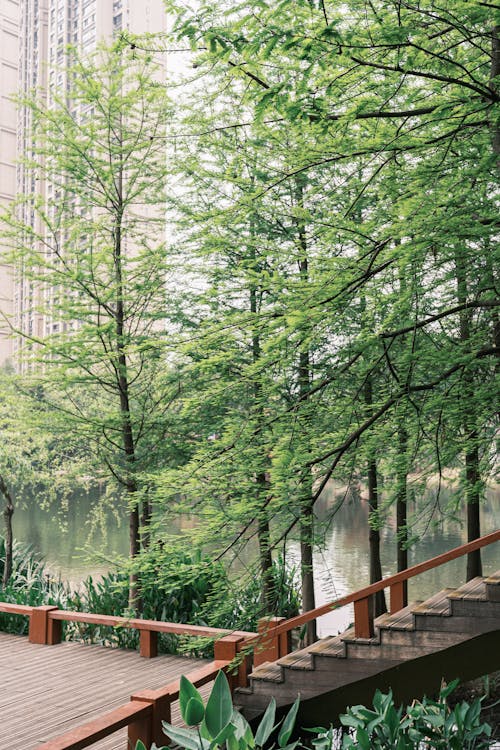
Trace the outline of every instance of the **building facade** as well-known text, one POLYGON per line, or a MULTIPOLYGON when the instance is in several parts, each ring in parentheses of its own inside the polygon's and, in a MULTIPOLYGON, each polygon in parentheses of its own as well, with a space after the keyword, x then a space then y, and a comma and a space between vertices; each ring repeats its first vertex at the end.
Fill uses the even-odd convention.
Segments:
MULTIPOLYGON (((16 143, 17 121, 16 105, 13 100, 18 88, 19 28, 20 5, 18 0, 1 0, 0 5, 0 212, 7 208, 15 196, 16 190, 16 143)), ((11 360, 13 344, 8 321, 12 319, 14 291, 14 279, 9 267, 1 263, 5 248, 0 247, 0 366, 11 360)))
MULTIPOLYGON (((82 55, 90 54, 101 41, 106 41, 123 32, 134 34, 155 33, 166 31, 167 17, 162 0, 24 0, 19 4, 10 0, 2 0, 2 4, 17 6, 19 21, 19 65, 18 88, 22 94, 43 92, 49 105, 54 92, 67 91, 68 100, 71 105, 71 84, 67 70, 67 45, 77 48, 82 55)), ((23 354, 32 343, 51 332, 52 322, 41 313, 38 296, 42 291, 23 276, 22 267, 19 267, 9 289, 5 291, 6 303, 16 330, 20 332, 9 344, 9 351, 20 369, 24 369, 23 354)), ((32 155, 30 110, 20 106, 17 115, 17 149, 18 159, 17 176, 13 168, 6 200, 10 200, 15 192, 32 197, 31 203, 25 202, 22 219, 39 234, 42 228, 34 226, 36 213, 33 209, 34 203, 49 194, 52 187, 35 180, 33 172, 25 162, 32 155)), ((11 113, 11 146, 16 143, 16 116, 14 106, 11 113)), ((12 49, 17 61, 17 43, 14 42, 12 49)), ((7 278, 9 274, 2 272, 0 276, 7 278)))

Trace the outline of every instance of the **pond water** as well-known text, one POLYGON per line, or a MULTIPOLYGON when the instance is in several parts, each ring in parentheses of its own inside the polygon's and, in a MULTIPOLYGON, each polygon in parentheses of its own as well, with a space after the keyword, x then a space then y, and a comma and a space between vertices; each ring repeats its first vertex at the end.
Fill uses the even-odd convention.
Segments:
MULTIPOLYGON (((97 491, 90 494, 75 494, 68 498, 66 508, 46 508, 33 496, 17 508, 14 518, 14 533, 17 540, 29 544, 43 555, 52 573, 76 584, 89 574, 98 575, 108 570, 115 554, 126 555, 128 548, 128 532, 125 514, 118 501, 111 504, 103 503, 103 494, 97 491)), ((324 492, 317 505, 318 522, 324 532, 324 544, 314 557, 317 606, 367 585, 369 581, 369 567, 367 522, 368 508, 366 500, 359 496, 346 495, 332 484, 324 492)), ((449 520, 438 527, 421 528, 422 537, 416 547, 410 551, 410 564, 415 564, 466 542, 466 531, 460 523, 449 520)), ((409 600, 422 599, 444 587, 465 581, 465 559, 461 558, 420 576, 409 584, 409 600)), ((394 517, 389 515, 381 532, 383 576, 396 572, 396 546, 394 517)), ((486 533, 500 527, 500 491, 496 489, 489 491, 482 507, 482 531, 486 533)), ((335 634, 346 628, 353 619, 352 608, 346 607, 322 617, 319 622, 320 634, 335 634)), ((491 573, 500 568, 500 545, 496 544, 483 551, 484 573, 491 573)), ((298 543, 291 541, 286 548, 290 562, 298 562, 298 543)), ((442 490, 439 500, 444 505, 450 490, 442 490)), ((248 559, 235 562, 237 567, 247 565, 248 559)), ((434 500, 431 490, 426 500, 434 500)), ((186 518, 186 527, 194 522, 186 518)))

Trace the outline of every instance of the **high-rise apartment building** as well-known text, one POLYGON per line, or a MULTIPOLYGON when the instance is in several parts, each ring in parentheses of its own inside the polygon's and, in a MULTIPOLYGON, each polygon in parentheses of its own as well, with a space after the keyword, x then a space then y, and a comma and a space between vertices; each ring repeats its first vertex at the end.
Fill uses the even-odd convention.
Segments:
MULTIPOLYGON (((33 198, 32 204, 52 188, 35 181, 32 170, 23 163, 23 158, 32 155, 30 110, 21 107, 16 114, 15 105, 3 96, 19 90, 23 94, 34 90, 46 96, 49 104, 52 92, 66 90, 71 103, 71 86, 66 69, 68 44, 76 47, 82 54, 91 53, 101 40, 110 40, 119 33, 128 31, 133 34, 154 33, 166 30, 167 17, 162 0, 20 0, 0 0, 0 16, 2 32, 0 58, 2 63, 0 129, 0 157, 2 161, 0 177, 0 201, 9 202, 16 192, 33 198), (14 165, 17 142, 18 163, 17 174, 14 165)), ((24 334, 11 340, 5 337, 0 338, 0 364, 12 353, 16 360, 31 336, 35 338, 43 337, 49 330, 50 322, 40 313, 37 296, 41 291, 25 278, 21 267, 16 270, 15 281, 5 268, 0 270, 0 309, 11 316, 16 329, 24 334)), ((27 202, 24 207, 24 222, 31 226, 36 220, 36 213, 27 202)))
MULTIPOLYGON (((13 199, 16 191, 16 139, 17 119, 16 108, 13 98, 18 88, 19 30, 19 20, 20 6, 18 0, 1 0, 0 5, 0 211, 4 210, 13 199)), ((0 323, 0 366, 12 357, 12 341, 9 326, 2 317, 11 317, 13 310, 14 283, 10 269, 1 263, 4 248, 0 247, 0 312, 2 316, 0 323)))

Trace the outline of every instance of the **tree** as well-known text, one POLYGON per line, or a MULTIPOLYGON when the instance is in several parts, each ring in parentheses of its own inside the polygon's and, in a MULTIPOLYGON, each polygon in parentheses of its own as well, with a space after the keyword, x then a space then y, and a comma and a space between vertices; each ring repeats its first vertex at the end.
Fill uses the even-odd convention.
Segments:
MULTIPOLYGON (((362 379, 380 371, 380 362, 386 362, 388 379, 366 419, 357 412, 346 430, 326 429, 306 463, 315 470, 318 493, 366 432, 375 440, 388 416, 407 402, 414 413, 414 435, 423 428, 423 414, 435 417, 436 447, 442 450, 443 425, 457 424, 457 409, 461 414, 461 459, 448 430, 447 459, 464 462, 469 538, 479 535, 480 463, 484 470, 494 431, 495 360, 498 356, 498 304, 490 255, 498 224, 492 191, 498 177, 498 34, 490 5, 483 3, 456 2, 412 4, 351 1, 347 7, 331 3, 283 2, 276 6, 258 2, 236 7, 201 5, 194 16, 185 10, 178 15, 178 34, 199 50, 198 65, 206 64, 218 71, 246 105, 245 118, 225 118, 215 130, 247 129, 250 123, 260 123, 269 133, 285 126, 303 147, 293 151, 262 190, 268 194, 298 175, 323 181, 338 179, 351 194, 348 202, 332 200, 332 190, 323 190, 322 199, 333 207, 328 211, 314 210, 308 220, 316 237, 326 242, 325 218, 333 228, 331 257, 344 257, 335 280, 323 278, 307 297, 307 313, 294 311, 299 326, 306 313, 316 326, 339 315, 346 321, 359 293, 391 302, 379 307, 376 330, 363 326, 356 338, 347 336, 332 325, 332 335, 350 366, 337 370, 331 357, 330 374, 311 390, 332 395, 339 384, 335 372, 356 376, 352 362, 369 355, 362 379), (400 300, 388 297, 396 273, 413 275, 400 300), (457 251, 461 268, 476 267, 480 272, 474 285, 457 272, 457 251), (367 208, 361 226, 349 221, 361 203, 367 208), (350 264, 354 232, 360 242, 356 263, 350 264)), ((400 431, 401 453, 410 437, 400 431)), ((480 570, 470 559, 468 577, 480 570)), ((434 465, 440 469, 442 456, 434 452, 434 465)), ((269 163, 278 158, 276 148, 268 156, 269 163)))
MULTIPOLYGON (((169 115, 158 69, 147 56, 116 41, 111 48, 100 48, 91 58, 79 59, 73 51, 68 72, 72 96, 50 90, 49 102, 34 98, 21 103, 32 111, 35 137, 34 157, 28 167, 36 178, 46 184, 46 195, 36 195, 33 221, 23 221, 19 206, 33 201, 33 196, 20 196, 15 212, 8 217, 6 234, 12 246, 12 261, 33 282, 38 294, 37 312, 45 322, 45 335, 28 339, 32 380, 41 390, 44 399, 75 432, 92 445, 99 473, 125 490, 129 506, 130 556, 135 557, 140 550, 142 509, 142 531, 147 528, 151 513, 146 485, 139 474, 161 457, 165 458, 164 443, 168 429, 166 416, 175 386, 163 374, 166 369, 167 282, 169 269, 165 246, 165 196, 167 167, 164 138, 169 115)), ((130 605, 138 605, 138 592, 131 580, 130 605)))

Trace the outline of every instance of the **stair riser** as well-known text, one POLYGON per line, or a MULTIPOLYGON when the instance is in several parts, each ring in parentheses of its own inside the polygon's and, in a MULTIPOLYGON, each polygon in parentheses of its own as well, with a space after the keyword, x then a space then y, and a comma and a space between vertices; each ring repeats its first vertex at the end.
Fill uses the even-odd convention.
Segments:
POLYGON ((490 601, 476 601, 468 599, 455 600, 451 599, 451 608, 453 619, 454 617, 487 618, 492 618, 496 617, 500 620, 500 607, 498 603, 490 601))
MULTIPOLYGON (((377 674, 381 670, 388 669, 400 663, 401 659, 393 660, 380 658, 375 661, 353 660, 349 662, 345 660, 335 660, 319 657, 314 659, 316 668, 314 672, 300 672, 296 670, 284 670, 285 676, 285 683, 271 683, 259 680, 250 680, 254 693, 247 702, 253 707, 253 696, 265 695, 269 701, 270 694, 274 695, 279 705, 289 699, 293 700, 299 691, 304 700, 371 675, 377 674)), ((238 702, 244 703, 248 696, 238 696, 238 702)))
POLYGON ((492 602, 500 602, 500 584, 486 584, 486 591, 488 600, 492 602))
POLYGON ((409 659, 417 658, 421 655, 445 648, 465 638, 456 633, 447 633, 433 632, 431 633, 419 633, 420 638, 410 638, 404 639, 400 637, 396 639, 383 642, 378 646, 366 646, 354 644, 348 644, 348 658, 362 661, 384 659, 402 661, 409 659))
POLYGON ((475 618, 469 617, 463 617, 443 618, 423 615, 416 618, 416 629, 425 632, 438 632, 451 634, 460 633, 467 633, 471 635, 476 635, 498 629, 500 620, 499 617, 486 618, 480 617, 475 618))

